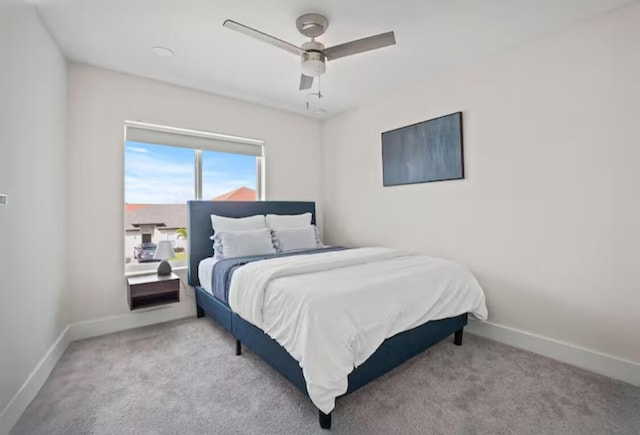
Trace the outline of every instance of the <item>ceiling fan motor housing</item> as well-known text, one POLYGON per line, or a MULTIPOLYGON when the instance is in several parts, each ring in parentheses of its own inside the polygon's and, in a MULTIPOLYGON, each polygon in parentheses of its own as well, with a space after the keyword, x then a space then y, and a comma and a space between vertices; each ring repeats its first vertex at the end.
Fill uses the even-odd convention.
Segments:
POLYGON ((296 22, 296 26, 299 32, 304 35, 308 37, 313 38, 317 37, 323 34, 326 30, 329 24, 328 19, 324 16, 320 14, 316 13, 307 13, 297 18, 296 22))
POLYGON ((324 48, 323 44, 315 41, 310 41, 303 44, 302 47, 305 51, 301 56, 301 68, 304 75, 311 77, 317 77, 321 75, 326 71, 325 56, 323 52, 324 48))

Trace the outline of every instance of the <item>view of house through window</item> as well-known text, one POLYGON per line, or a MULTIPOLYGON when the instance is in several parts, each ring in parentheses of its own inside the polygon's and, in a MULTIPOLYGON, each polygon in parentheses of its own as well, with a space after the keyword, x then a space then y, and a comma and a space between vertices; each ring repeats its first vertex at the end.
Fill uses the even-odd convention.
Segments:
POLYGON ((175 258, 168 260, 175 266, 186 265, 186 201, 196 199, 249 201, 258 199, 259 156, 152 144, 127 141, 125 145, 125 267, 128 272, 155 268, 160 260, 154 259, 157 242, 168 239, 173 245, 175 258), (196 197, 199 190, 201 198, 196 197))

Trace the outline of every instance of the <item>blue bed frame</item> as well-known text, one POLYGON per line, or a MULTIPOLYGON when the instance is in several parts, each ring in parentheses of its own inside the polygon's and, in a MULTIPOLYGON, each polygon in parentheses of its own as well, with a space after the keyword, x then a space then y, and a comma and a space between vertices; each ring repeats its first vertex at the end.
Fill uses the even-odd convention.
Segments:
MULTIPOLYGON (((242 343, 246 346, 307 395, 306 384, 299 364, 284 348, 258 328, 237 315, 225 304, 200 287, 198 275, 198 265, 201 260, 213 255, 212 242, 209 238, 213 235, 210 214, 235 218, 261 214, 289 214, 312 213, 312 222, 315 223, 315 202, 291 202, 271 201, 249 202, 219 201, 188 201, 188 281, 195 289, 196 308, 198 317, 208 316, 216 320, 236 338, 236 354, 240 356, 242 343)), ((467 313, 455 317, 429 322, 386 339, 372 356, 349 375, 347 394, 353 392, 449 336, 454 334, 454 343, 461 346, 463 329, 467 322, 467 313)), ((331 415, 319 411, 319 423, 322 428, 327 429, 331 428, 331 415)))

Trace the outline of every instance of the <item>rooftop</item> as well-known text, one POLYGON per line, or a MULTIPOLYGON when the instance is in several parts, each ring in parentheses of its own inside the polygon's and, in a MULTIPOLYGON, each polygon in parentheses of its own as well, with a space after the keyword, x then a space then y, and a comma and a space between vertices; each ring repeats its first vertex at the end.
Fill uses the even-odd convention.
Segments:
MULTIPOLYGON (((125 231, 132 231, 139 230, 141 225, 154 225, 163 229, 175 229, 185 227, 187 222, 186 213, 186 204, 125 204, 125 231)), ((253 201, 257 199, 257 195, 256 191, 247 187, 242 187, 210 199, 213 201, 253 201)))

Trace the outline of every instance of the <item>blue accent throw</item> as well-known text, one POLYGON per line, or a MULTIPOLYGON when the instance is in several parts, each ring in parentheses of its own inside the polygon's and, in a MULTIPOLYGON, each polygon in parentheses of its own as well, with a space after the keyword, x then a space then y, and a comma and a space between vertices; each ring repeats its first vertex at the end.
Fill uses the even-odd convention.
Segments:
POLYGON ((215 263, 213 267, 212 280, 212 287, 214 297, 228 305, 228 298, 231 280, 234 272, 240 267, 249 263, 256 261, 274 258, 298 255, 307 255, 344 250, 348 248, 343 247, 326 247, 302 251, 288 252, 277 254, 262 255, 242 257, 223 259, 215 263))

